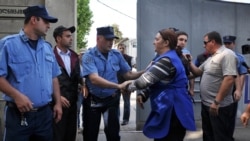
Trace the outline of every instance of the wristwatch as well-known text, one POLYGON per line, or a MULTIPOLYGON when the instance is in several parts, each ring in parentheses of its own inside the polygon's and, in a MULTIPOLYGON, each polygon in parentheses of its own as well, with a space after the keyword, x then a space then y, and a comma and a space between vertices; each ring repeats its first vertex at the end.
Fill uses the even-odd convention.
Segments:
POLYGON ((216 100, 215 98, 214 103, 215 105, 219 105, 221 103, 217 101, 216 100))

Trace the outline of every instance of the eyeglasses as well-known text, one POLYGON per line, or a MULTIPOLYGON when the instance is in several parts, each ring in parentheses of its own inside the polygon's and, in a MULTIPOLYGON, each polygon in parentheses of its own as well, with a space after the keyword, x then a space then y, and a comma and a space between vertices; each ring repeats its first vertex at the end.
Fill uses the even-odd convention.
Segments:
POLYGON ((205 45, 211 41, 211 40, 207 41, 203 41, 204 45, 205 45))

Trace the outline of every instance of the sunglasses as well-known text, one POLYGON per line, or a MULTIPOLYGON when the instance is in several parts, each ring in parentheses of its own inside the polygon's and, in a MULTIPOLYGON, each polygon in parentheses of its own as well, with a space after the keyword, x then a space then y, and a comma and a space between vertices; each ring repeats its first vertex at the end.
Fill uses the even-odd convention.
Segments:
POLYGON ((204 45, 205 45, 211 41, 211 40, 207 41, 203 41, 204 45))

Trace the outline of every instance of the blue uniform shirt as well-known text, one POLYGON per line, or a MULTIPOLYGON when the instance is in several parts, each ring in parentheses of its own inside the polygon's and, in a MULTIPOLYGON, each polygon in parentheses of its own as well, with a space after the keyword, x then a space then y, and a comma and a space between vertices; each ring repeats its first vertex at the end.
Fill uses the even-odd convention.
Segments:
MULTIPOLYGON (((7 36, 0 41, 0 76, 5 77, 10 84, 15 88, 28 97, 33 103, 33 107, 39 107, 48 104, 52 99, 53 88, 52 79, 58 76, 61 72, 54 55, 50 44, 41 38, 38 41, 36 50, 32 49, 28 43, 29 39, 22 30, 17 34, 7 36)), ((14 100, 10 97, 5 94, 4 99, 7 101, 12 101, 14 100)))
MULTIPOLYGON (((116 83, 118 83, 117 77, 117 73, 125 73, 131 70, 131 68, 130 67, 121 54, 121 53, 116 50, 113 49, 109 51, 108 55, 108 59, 106 59, 103 55, 98 49, 99 48, 95 47, 90 49, 83 55, 82 60, 83 72, 82 72, 84 77, 90 74, 96 73, 101 77, 109 81, 116 83)), ((116 89, 104 88, 93 85, 90 81, 88 77, 86 77, 86 83, 89 89, 90 93, 101 98, 104 98, 109 96, 115 93, 116 89)))
POLYGON ((245 62, 245 59, 243 55, 239 53, 235 52, 235 55, 236 53, 238 63, 237 64, 237 68, 239 75, 247 74, 248 73, 247 68, 242 65, 243 62, 245 62))

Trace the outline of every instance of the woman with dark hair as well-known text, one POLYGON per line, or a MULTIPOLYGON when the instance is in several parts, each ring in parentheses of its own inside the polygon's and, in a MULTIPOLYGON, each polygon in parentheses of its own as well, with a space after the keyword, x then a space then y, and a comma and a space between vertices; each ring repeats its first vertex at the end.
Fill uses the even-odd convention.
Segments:
POLYGON ((185 48, 186 45, 188 40, 188 34, 186 32, 182 31, 178 31, 176 32, 177 40, 177 44, 176 49, 177 53, 180 57, 182 61, 186 71, 187 76, 189 76, 190 72, 189 70, 191 70, 187 67, 189 66, 189 62, 188 62, 189 60, 187 59, 190 59, 185 56, 188 55, 190 56, 190 51, 185 48))
MULTIPOLYGON (((176 49, 177 53, 180 57, 184 66, 186 74, 188 78, 191 78, 192 76, 191 71, 190 73, 189 63, 191 60, 191 54, 189 50, 187 49, 186 48, 187 43, 188 39, 188 34, 186 32, 182 31, 178 31, 176 32, 177 38, 177 45, 176 49)), ((194 96, 194 79, 188 79, 188 84, 189 84, 187 88, 188 88, 189 95, 194 96)))
POLYGON ((156 141, 181 141, 185 138, 186 130, 196 130, 195 125, 193 109, 191 100, 188 95, 187 86, 187 77, 182 63, 180 57, 176 54, 177 39, 176 34, 172 30, 166 29, 162 29, 156 34, 154 42, 155 50, 157 57, 153 61, 144 74, 143 74, 137 79, 132 81, 128 89, 131 91, 136 90, 140 90, 140 93, 138 94, 137 101, 142 105, 146 100, 148 96, 150 98, 151 106, 151 112, 144 126, 143 132, 147 137, 152 138, 156 141))

